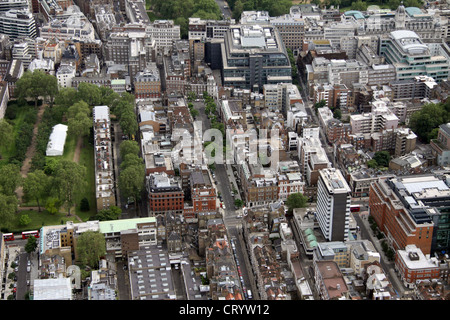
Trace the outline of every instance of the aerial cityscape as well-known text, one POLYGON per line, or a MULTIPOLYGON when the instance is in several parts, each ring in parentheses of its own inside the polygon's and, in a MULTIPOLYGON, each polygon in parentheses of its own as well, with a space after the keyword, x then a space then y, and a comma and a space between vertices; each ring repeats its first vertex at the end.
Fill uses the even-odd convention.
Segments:
MULTIPOLYGON (((204 309, 179 308, 178 313, 214 317, 208 302, 300 300, 450 300, 450 20, 450 1, 392 0, 387 2, 335 0, 320 1, 175 0, 0 0, 0 300, 162 300, 204 302, 204 309)), ((270 314, 262 306, 247 313, 270 314)), ((244 312, 230 306, 223 314, 244 312)))

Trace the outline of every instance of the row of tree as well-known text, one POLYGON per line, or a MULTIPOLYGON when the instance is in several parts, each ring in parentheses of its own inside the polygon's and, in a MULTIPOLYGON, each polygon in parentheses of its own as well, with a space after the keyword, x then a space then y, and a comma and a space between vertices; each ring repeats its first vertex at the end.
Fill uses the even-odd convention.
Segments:
MULTIPOLYGON (((145 188, 145 166, 141 157, 139 156, 140 148, 137 142, 132 140, 125 140, 120 145, 120 154, 122 161, 120 168, 119 179, 118 183, 121 194, 126 198, 133 198, 135 205, 141 198, 142 193, 145 188)), ((136 209, 137 211, 137 204, 136 209)))
POLYGON ((279 0, 275 1, 271 0, 228 0, 228 3, 233 14, 233 19, 239 20, 241 15, 243 11, 267 11, 271 17, 281 16, 281 15, 289 13, 292 4, 292 0, 279 0))
POLYGON ((196 17, 204 19, 218 20, 222 19, 221 11, 217 4, 214 0, 151 0, 151 8, 156 15, 161 18, 174 20, 174 24, 180 25, 181 38, 187 38, 188 34, 188 25, 189 17, 196 17))

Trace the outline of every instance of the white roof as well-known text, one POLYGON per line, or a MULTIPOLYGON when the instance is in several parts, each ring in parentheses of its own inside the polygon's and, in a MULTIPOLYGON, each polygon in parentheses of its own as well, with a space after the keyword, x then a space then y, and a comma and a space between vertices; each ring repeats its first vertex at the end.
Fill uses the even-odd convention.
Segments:
POLYGON ((47 146, 46 155, 49 156, 58 156, 63 155, 65 142, 67 134, 68 126, 62 124, 58 124, 53 127, 53 130, 49 138, 49 141, 47 146))
POLYGON ((55 279, 35 279, 34 282, 34 293, 33 291, 34 300, 72 300, 72 293, 71 282, 69 278, 59 278, 55 279))

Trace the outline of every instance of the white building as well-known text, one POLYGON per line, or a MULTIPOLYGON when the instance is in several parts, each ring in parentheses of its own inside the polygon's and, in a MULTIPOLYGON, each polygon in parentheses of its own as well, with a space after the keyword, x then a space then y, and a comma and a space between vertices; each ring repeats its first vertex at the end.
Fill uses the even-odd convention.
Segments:
POLYGON ((331 168, 326 168, 328 169, 319 170, 319 176, 317 192, 317 209, 316 217, 324 237, 329 241, 348 241, 350 214, 351 191, 344 177, 339 169, 331 168))
POLYGON ((381 100, 377 100, 372 102, 372 112, 362 114, 350 115, 350 122, 353 134, 358 133, 371 133, 380 132, 384 130, 391 129, 395 129, 398 127, 399 119, 387 106, 386 102, 381 100))
POLYGON ((71 87, 72 87, 72 80, 76 75, 76 67, 69 64, 61 64, 56 73, 57 80, 59 86, 64 88, 71 87))
POLYGON ((37 37, 35 20, 31 12, 26 9, 22 9, 16 10, 13 9, 6 12, 0 12, 0 34, 8 35, 11 39, 15 39, 19 37, 29 37, 33 39, 37 37))

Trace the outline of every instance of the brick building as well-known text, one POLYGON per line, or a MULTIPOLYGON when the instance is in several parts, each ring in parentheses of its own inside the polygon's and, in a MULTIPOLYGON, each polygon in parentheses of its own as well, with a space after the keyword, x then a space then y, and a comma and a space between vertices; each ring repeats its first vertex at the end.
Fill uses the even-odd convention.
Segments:
POLYGON ((160 173, 155 173, 150 175, 147 181, 147 185, 149 196, 149 210, 153 215, 166 213, 167 211, 171 211, 175 213, 183 213, 184 201, 184 193, 177 181, 170 177, 164 172, 160 173))

